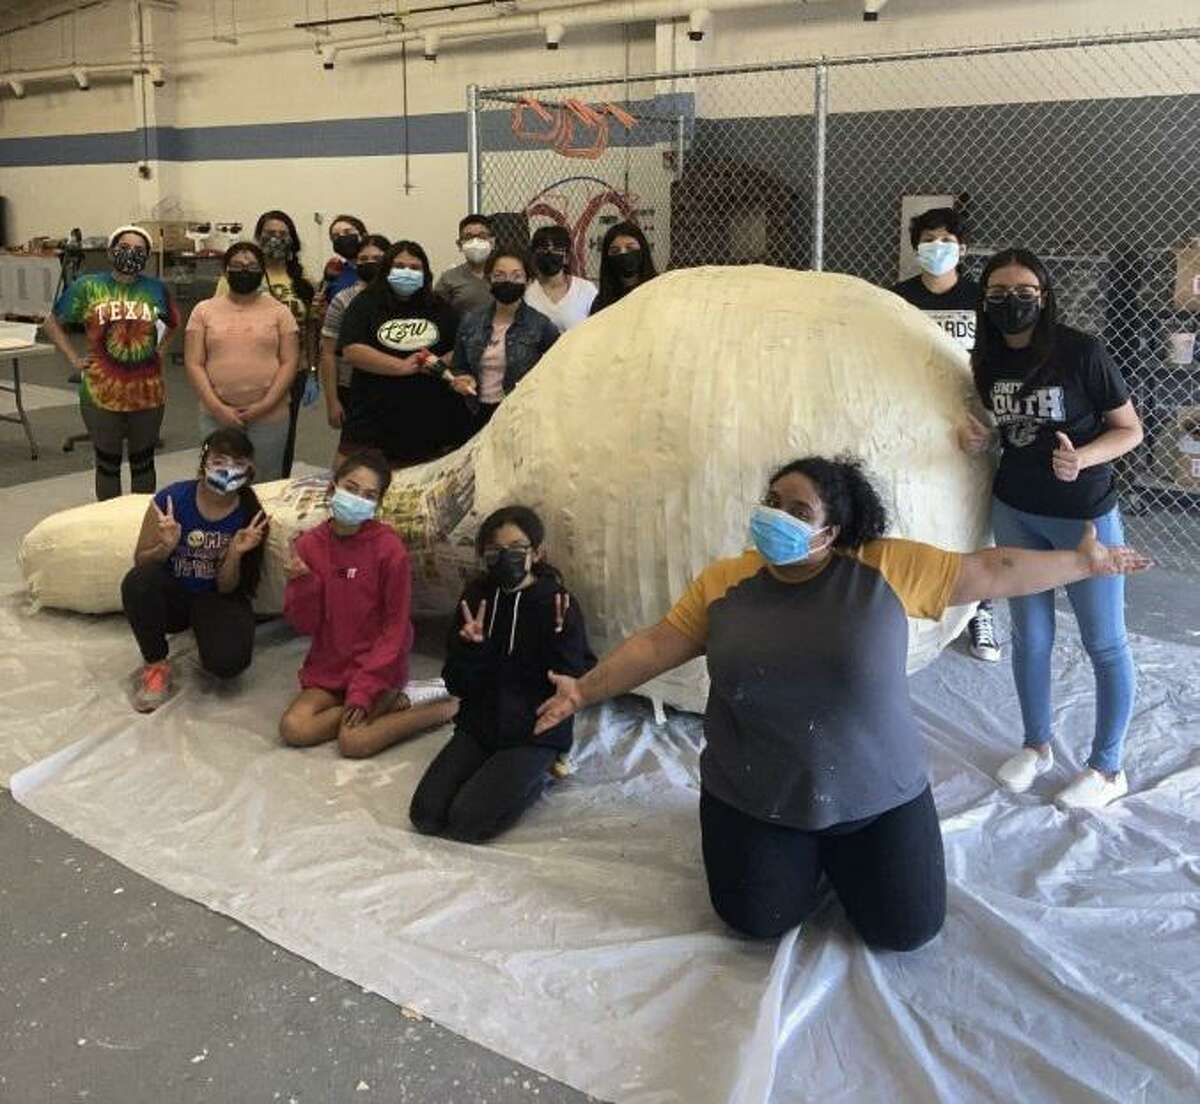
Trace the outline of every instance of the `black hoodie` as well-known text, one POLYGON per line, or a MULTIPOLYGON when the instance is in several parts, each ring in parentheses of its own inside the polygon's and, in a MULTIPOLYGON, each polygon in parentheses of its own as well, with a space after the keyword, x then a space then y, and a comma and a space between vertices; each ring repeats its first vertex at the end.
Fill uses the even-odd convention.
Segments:
POLYGON ((459 633, 463 623, 461 604, 447 640, 447 657, 442 673, 449 692, 461 700, 456 725, 488 747, 496 749, 532 743, 568 751, 572 742, 573 722, 571 718, 534 739, 537 706, 556 692, 547 671, 579 677, 597 663, 587 639, 583 614, 575 598, 570 599, 561 632, 556 631, 555 595, 567 593, 554 573, 539 574, 528 588, 505 593, 484 577, 469 584, 461 597, 473 614, 485 598, 488 604, 484 620, 486 639, 479 645, 463 640, 459 633))

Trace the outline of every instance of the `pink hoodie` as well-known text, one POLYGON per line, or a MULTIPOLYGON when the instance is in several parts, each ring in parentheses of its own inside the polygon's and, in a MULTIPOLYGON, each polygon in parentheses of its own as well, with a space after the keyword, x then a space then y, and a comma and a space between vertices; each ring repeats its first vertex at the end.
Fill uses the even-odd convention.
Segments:
POLYGON ((328 521, 303 535, 296 543, 296 551, 309 567, 309 573, 287 582, 283 614, 298 632, 313 636, 312 645, 299 674, 301 687, 345 691, 345 706, 369 709, 380 692, 405 685, 413 636, 410 614, 411 574, 407 550, 401 538, 388 527, 374 520, 364 523, 353 536, 338 537, 328 521))

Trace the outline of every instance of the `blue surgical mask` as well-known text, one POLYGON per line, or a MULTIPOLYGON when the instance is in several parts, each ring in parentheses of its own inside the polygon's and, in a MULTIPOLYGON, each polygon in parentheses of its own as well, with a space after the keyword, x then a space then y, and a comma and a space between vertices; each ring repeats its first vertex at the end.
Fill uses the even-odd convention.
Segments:
POLYGON ((376 513, 377 503, 373 501, 354 494, 343 488, 337 487, 330 500, 330 512, 335 521, 347 526, 358 526, 372 519, 376 513))
POLYGON ((249 465, 224 466, 212 465, 205 465, 205 482, 209 488, 218 494, 230 494, 238 491, 250 482, 251 472, 249 465))
POLYGON ((958 243, 945 241, 922 242, 916 248, 916 260, 921 269, 933 276, 942 276, 953 270, 960 260, 960 249, 958 243))
POLYGON ((419 291, 424 286, 424 272, 416 270, 404 268, 390 270, 387 277, 389 285, 394 292, 401 297, 407 298, 419 291))
POLYGON ((750 534, 756 548, 769 563, 778 566, 794 564, 807 559, 811 553, 813 538, 824 531, 782 510, 757 504, 752 513, 750 523, 750 534))

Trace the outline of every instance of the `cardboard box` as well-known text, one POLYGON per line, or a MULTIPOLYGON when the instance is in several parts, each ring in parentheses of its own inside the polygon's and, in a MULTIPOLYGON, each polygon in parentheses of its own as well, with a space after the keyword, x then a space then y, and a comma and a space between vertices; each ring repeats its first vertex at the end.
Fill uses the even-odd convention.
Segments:
POLYGON ((189 224, 184 220, 147 220, 138 224, 151 233, 153 240, 153 248, 155 252, 163 248, 168 252, 188 251, 192 250, 192 242, 185 236, 189 224))
POLYGON ((1200 405, 1178 409, 1169 437, 1172 464, 1170 469, 1174 480, 1182 488, 1200 490, 1200 405))
POLYGON ((1200 312, 1200 237, 1191 242, 1175 249, 1176 265, 1176 275, 1174 299, 1174 306, 1179 309, 1200 312))

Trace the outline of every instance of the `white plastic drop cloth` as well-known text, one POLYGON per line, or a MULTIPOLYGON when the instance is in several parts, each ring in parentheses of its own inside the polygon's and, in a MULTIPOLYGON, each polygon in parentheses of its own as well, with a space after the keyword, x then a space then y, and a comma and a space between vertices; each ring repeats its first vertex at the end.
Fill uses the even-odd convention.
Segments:
MULTIPOLYGON (((775 945, 730 937, 709 909, 700 859, 696 810, 699 718, 679 713, 656 729, 647 704, 630 698, 583 716, 572 778, 555 785, 515 830, 485 848, 425 838, 411 832, 405 813, 415 782, 446 736, 436 733, 367 761, 341 760, 331 747, 301 751, 280 748, 274 732, 306 645, 277 622, 261 627, 254 667, 236 686, 222 687, 203 676, 181 637, 181 692, 154 717, 133 715, 123 694, 138 657, 123 621, 44 613, 28 618, 11 595, 0 605, 0 769, 13 770, 13 794, 28 808, 157 882, 248 924, 273 941, 475 1040, 606 1100, 632 1104, 1039 1101, 1192 1102, 1200 1098, 1200 852, 1199 649, 1135 639, 1141 686, 1127 762, 1134 793, 1105 815, 1060 813, 1046 801, 1085 755, 1091 728, 1091 675, 1072 627, 1062 626, 1055 661, 1059 767, 1023 799, 998 794, 989 775, 1018 738, 1017 709, 1007 665, 983 665, 951 650, 911 681, 943 821, 950 886, 947 928, 931 946, 908 956, 871 954, 854 940, 836 904, 775 945)), ((421 660, 414 675, 434 674, 436 661, 421 660)))

